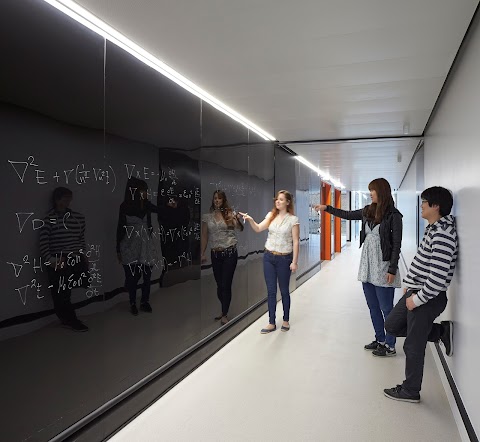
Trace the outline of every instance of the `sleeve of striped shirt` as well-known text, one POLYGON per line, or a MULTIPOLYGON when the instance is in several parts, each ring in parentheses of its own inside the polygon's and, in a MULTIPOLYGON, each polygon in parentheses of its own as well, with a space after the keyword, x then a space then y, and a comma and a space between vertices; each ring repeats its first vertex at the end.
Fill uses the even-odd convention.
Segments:
POLYGON ((87 247, 85 237, 86 225, 86 221, 84 217, 83 216, 82 223, 81 231, 80 242, 84 253, 87 253, 87 247))
POLYGON ((437 296, 441 291, 445 290, 447 279, 449 279, 449 275, 451 267, 456 251, 456 244, 452 237, 444 232, 436 232, 432 239, 431 246, 432 250, 430 264, 430 271, 428 277, 420 291, 413 298, 414 303, 418 306, 422 305, 426 303, 437 296))
POLYGON ((40 231, 39 246, 40 250, 40 254, 44 260, 44 262, 48 262, 51 258, 50 247, 50 236, 52 228, 52 224, 48 221, 51 219, 47 216, 44 220, 44 224, 40 231))

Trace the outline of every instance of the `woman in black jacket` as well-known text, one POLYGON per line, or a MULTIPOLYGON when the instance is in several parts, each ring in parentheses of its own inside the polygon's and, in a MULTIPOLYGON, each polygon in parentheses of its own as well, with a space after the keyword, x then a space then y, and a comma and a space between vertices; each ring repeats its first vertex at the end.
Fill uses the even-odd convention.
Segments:
POLYGON ((384 322, 393 307, 395 288, 401 287, 398 265, 402 238, 402 214, 395 208, 389 183, 384 178, 379 178, 372 181, 368 187, 371 195, 372 203, 359 210, 345 211, 331 206, 321 205, 314 206, 316 211, 324 211, 341 218, 351 220, 362 220, 362 227, 360 235, 360 247, 363 246, 358 278, 363 284, 363 288, 375 333, 375 340, 363 348, 367 350, 373 350, 373 356, 396 356, 395 345, 395 337, 385 332, 384 322))
POLYGON ((158 213, 158 208, 149 201, 147 196, 148 186, 145 181, 133 177, 128 180, 125 192, 124 200, 120 207, 117 229, 117 236, 116 247, 118 260, 123 266, 125 274, 125 284, 129 293, 130 311, 134 316, 138 315, 136 299, 137 284, 143 276, 142 292, 140 307, 145 312, 152 312, 152 308, 149 302, 152 269, 160 260, 160 252, 152 235, 152 228, 151 213, 158 213))

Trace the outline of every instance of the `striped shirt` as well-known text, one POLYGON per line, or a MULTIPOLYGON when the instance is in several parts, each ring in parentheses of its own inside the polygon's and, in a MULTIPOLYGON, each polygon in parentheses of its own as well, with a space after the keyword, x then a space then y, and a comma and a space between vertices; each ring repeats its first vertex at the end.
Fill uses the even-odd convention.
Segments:
POLYGON ((413 300, 416 306, 420 306, 435 298, 440 292, 445 291, 450 284, 454 273, 457 258, 458 248, 457 236, 454 217, 449 215, 442 218, 433 224, 427 226, 423 239, 412 262, 409 270, 403 281, 408 289, 419 289, 416 295, 413 296, 413 300))
POLYGON ((59 213, 52 209, 44 219, 44 225, 40 230, 40 252, 45 262, 49 261, 57 256, 60 257, 60 254, 66 255, 70 252, 77 253, 82 249, 86 253, 85 234, 85 218, 82 214, 69 209, 64 213, 59 213))

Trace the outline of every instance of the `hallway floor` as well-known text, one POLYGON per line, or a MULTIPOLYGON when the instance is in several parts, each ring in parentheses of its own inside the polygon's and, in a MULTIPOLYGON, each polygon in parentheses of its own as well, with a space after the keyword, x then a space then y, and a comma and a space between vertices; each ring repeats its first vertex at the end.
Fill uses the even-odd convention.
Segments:
MULTIPOLYGON (((374 338, 368 310, 357 275, 360 252, 354 244, 345 248, 333 261, 323 265, 321 270, 292 294, 291 329, 287 334, 280 332, 282 305, 277 305, 277 331, 263 336, 259 331, 268 321, 266 314, 227 345, 131 423, 110 439, 115 442, 150 441, 279 441, 437 441, 453 442, 461 440, 457 427, 429 347, 427 351, 421 403, 415 404, 393 401, 383 396, 383 388, 392 387, 403 380, 405 357, 402 349, 403 339, 397 341, 397 356, 384 359, 374 357, 362 347, 374 338)), ((397 290, 396 300, 402 291, 397 290)))

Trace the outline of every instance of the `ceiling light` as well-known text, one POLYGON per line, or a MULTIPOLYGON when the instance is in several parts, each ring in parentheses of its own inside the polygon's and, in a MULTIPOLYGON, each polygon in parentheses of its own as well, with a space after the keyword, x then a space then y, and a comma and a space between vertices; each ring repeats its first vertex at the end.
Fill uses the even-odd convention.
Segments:
POLYGON ((201 88, 148 52, 108 25, 80 6, 71 0, 43 0, 46 2, 104 38, 125 50, 136 58, 171 80, 180 86, 214 107, 231 118, 240 123, 266 140, 276 141, 276 138, 201 88))
POLYGON ((296 155, 295 158, 297 160, 316 172, 319 176, 321 176, 324 181, 328 181, 330 182, 336 187, 343 189, 345 189, 345 186, 339 181, 333 179, 326 173, 322 171, 300 155, 296 155))

